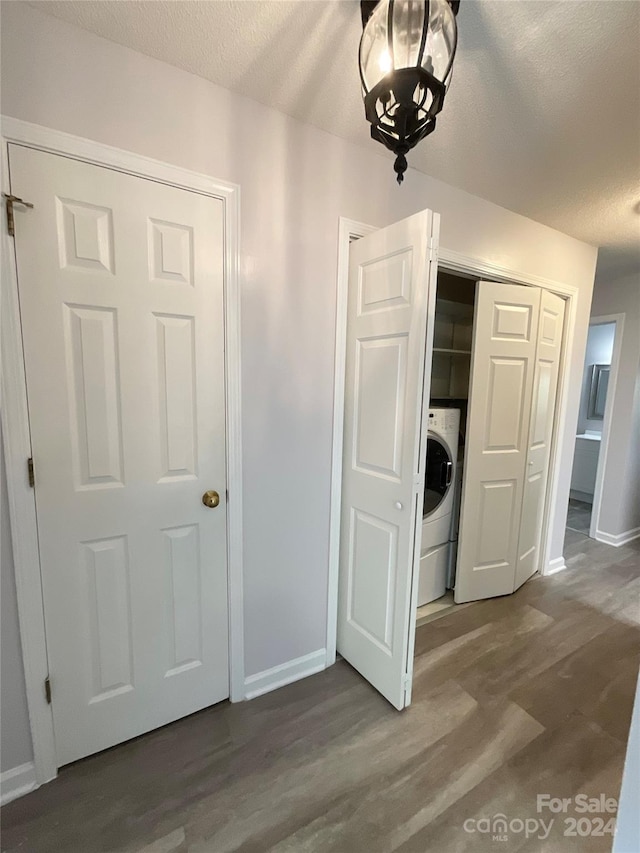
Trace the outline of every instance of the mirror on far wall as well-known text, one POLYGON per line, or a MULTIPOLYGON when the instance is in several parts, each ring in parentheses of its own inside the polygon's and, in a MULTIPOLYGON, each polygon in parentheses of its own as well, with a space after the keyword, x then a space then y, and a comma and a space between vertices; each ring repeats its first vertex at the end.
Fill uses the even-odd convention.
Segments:
POLYGON ((591 369, 590 390, 587 419, 600 420, 604 418, 605 409, 610 370, 610 364, 592 364, 591 369))

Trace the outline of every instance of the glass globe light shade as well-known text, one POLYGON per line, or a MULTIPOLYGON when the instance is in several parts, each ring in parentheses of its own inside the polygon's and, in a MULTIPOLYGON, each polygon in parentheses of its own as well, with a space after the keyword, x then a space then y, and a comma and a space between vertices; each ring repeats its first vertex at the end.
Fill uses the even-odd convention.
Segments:
POLYGON ((435 129, 436 115, 440 112, 451 76, 457 41, 456 17, 449 0, 380 0, 365 24, 360 44, 359 62, 366 116, 371 125, 371 136, 397 154, 395 167, 399 184, 407 167, 406 153, 435 129))

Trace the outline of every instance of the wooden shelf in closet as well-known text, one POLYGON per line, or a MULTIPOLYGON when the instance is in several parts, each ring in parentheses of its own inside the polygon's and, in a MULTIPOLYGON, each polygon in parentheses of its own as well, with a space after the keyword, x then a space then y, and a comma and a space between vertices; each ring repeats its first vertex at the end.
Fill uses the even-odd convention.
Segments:
POLYGON ((433 347, 433 352, 442 353, 452 355, 471 355, 471 350, 457 349, 445 348, 437 347, 433 347))

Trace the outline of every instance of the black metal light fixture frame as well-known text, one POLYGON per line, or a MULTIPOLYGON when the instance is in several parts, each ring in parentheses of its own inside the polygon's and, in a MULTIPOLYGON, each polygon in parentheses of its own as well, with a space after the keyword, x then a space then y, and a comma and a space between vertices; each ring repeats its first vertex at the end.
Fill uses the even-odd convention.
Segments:
MULTIPOLYGON (((371 126, 371 136, 397 155, 394 165, 399 185, 402 181, 407 167, 406 154, 419 142, 435 130, 437 114, 441 111, 446 93, 446 84, 421 66, 425 47, 429 21, 429 0, 424 0, 425 8, 422 37, 416 66, 390 70, 372 89, 368 91, 360 62, 360 74, 364 97, 365 115, 371 126), (423 94, 419 102, 413 99, 417 90, 423 94), (432 95, 431 103, 425 108, 428 92, 432 95)), ((378 4, 378 0, 360 0, 363 30, 378 4)), ((392 46, 393 32, 392 25, 395 0, 389 0, 389 22, 387 33, 389 54, 393 55, 392 46)), ((458 12, 460 0, 447 0, 455 17, 458 12)), ((453 45, 452 60, 455 55, 456 44, 453 45)))

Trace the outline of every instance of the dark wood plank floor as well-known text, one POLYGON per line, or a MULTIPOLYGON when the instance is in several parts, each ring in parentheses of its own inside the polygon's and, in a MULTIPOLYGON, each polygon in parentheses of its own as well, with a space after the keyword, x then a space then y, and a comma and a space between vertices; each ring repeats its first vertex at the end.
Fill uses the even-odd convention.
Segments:
POLYGON ((563 837, 565 815, 557 816, 547 838, 527 837, 517 822, 503 842, 477 830, 476 821, 502 814, 510 821, 554 817, 536 812, 537 794, 571 798, 578 793, 618 797, 640 653, 640 541, 614 550, 569 530, 565 554, 569 569, 550 578, 535 578, 514 595, 462 608, 417 630, 414 704, 399 714, 345 663, 249 703, 220 705, 63 770, 56 781, 2 809, 2 850, 35 853, 92 853, 99 850, 126 853, 209 853, 274 851, 448 853, 473 850, 530 851, 609 851, 612 837, 563 837))

